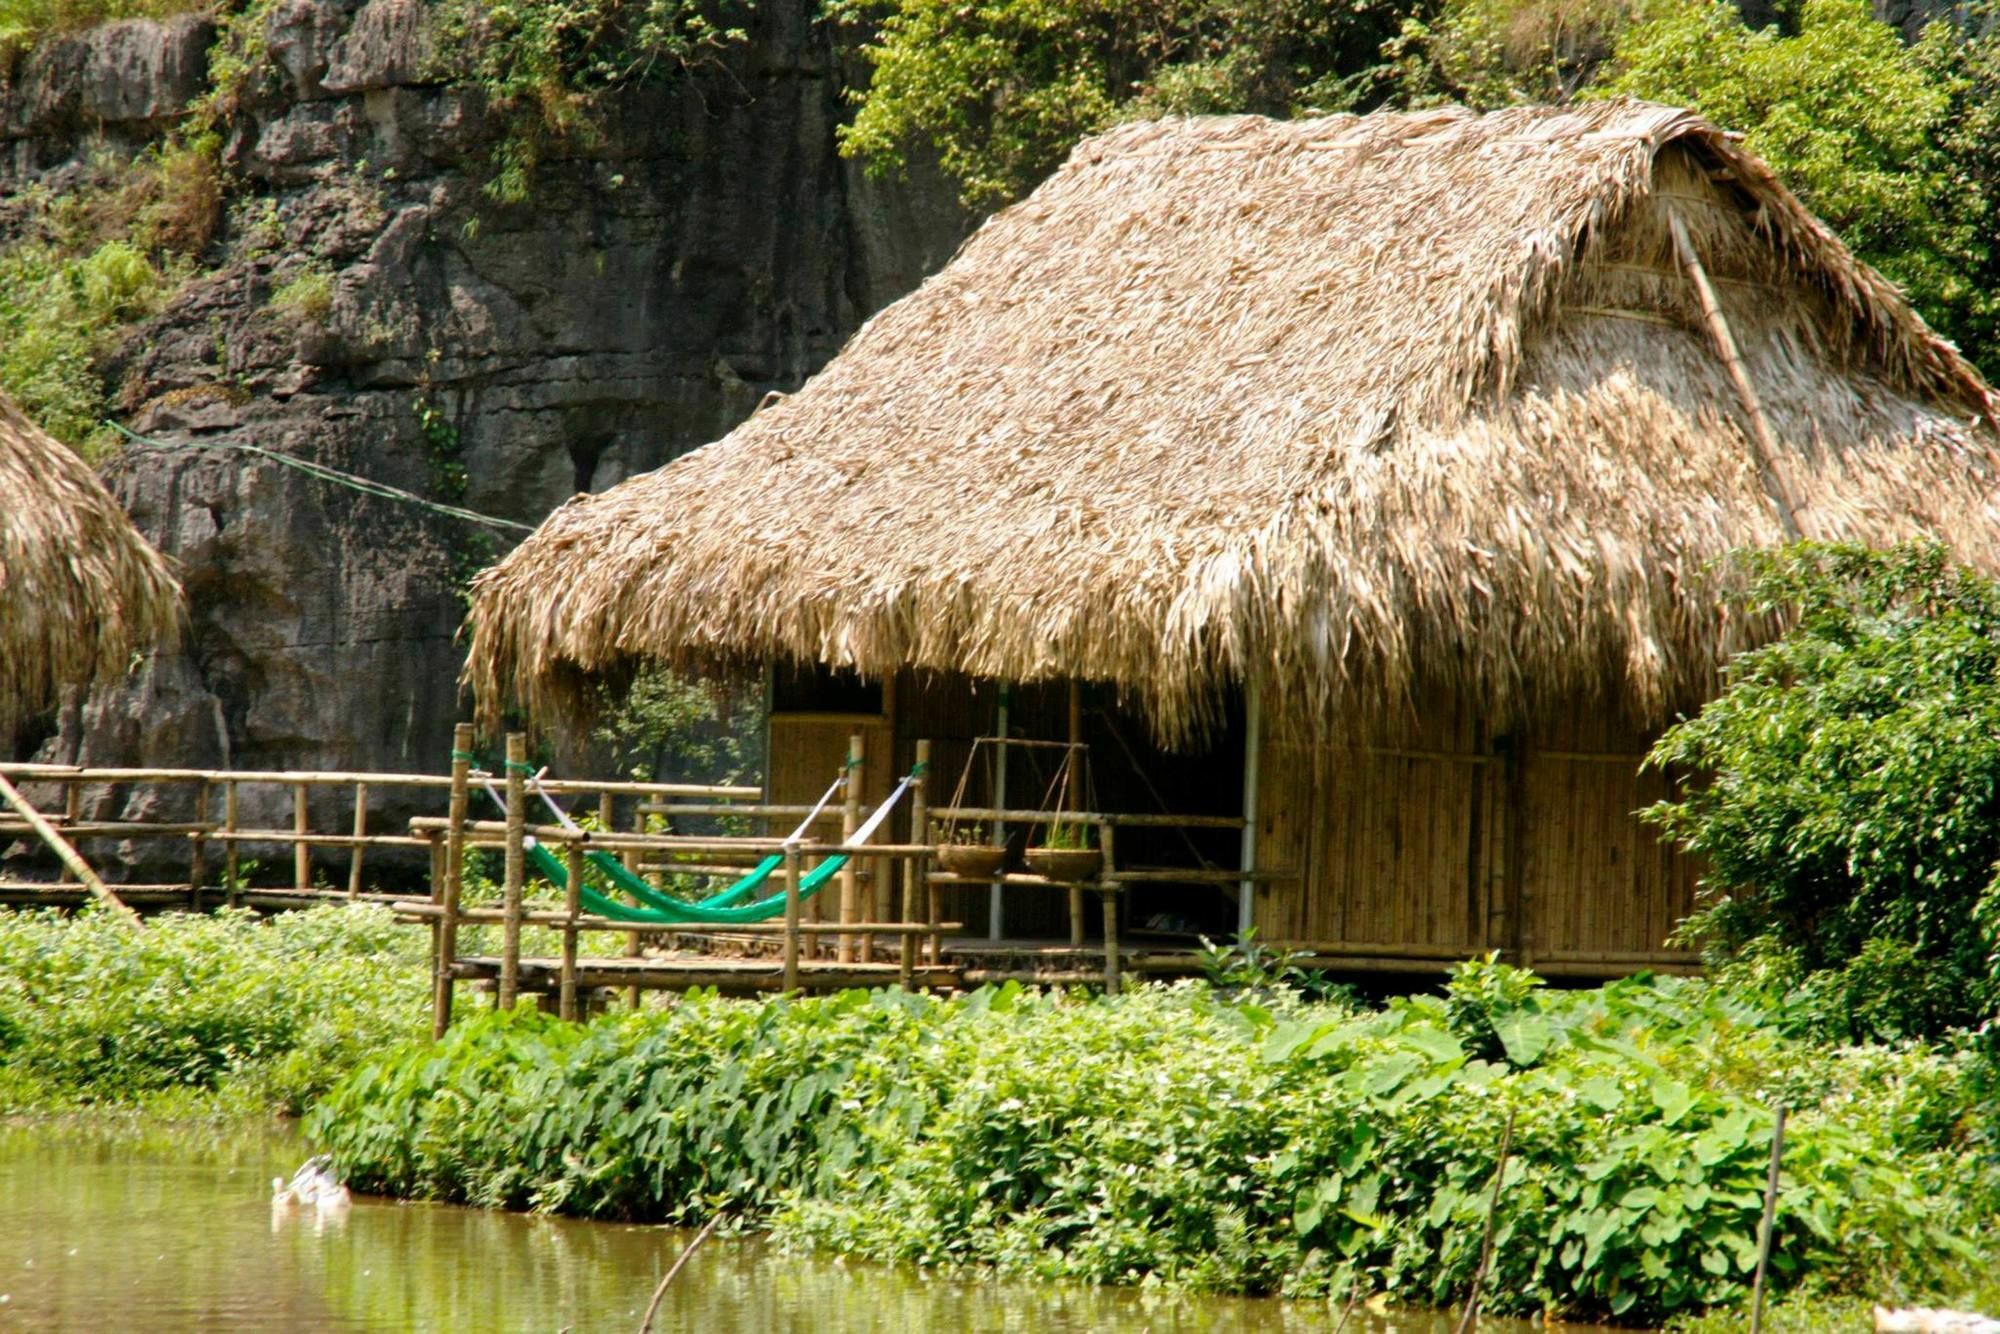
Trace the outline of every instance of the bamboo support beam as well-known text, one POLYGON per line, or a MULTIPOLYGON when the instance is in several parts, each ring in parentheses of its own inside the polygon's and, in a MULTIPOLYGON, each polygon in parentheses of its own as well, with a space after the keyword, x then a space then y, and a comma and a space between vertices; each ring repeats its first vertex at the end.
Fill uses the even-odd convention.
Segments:
MULTIPOLYGON (((1156 814, 1076 811, 1065 813, 1064 821, 1132 828, 1242 829, 1244 822, 1241 817, 1227 816, 1156 814)), ((940 821, 1008 821, 1031 824, 1048 822, 1048 812, 997 807, 943 806, 933 808, 931 814, 940 821)))
MULTIPOLYGON (((98 768, 61 764, 0 762, 0 775, 19 780, 100 783, 165 782, 238 782, 287 786, 347 786, 359 781, 380 787, 412 787, 449 788, 449 775, 396 773, 368 771, 220 770, 157 768, 98 768)), ((538 786, 553 795, 603 793, 623 795, 755 800, 764 795, 761 787, 733 785, 704 785, 604 780, 543 778, 538 786)))
POLYGON ((504 913, 501 972, 496 993, 496 1005, 503 1011, 511 1009, 518 998, 522 896, 525 875, 526 799, 523 772, 526 766, 526 734, 515 732, 506 737, 506 760, 507 837, 503 886, 503 905, 504 913))
MULTIPOLYGON (((228 905, 232 907, 238 906, 241 886, 240 861, 237 846, 233 839, 225 843, 225 878, 228 905)), ((239 829, 238 808, 238 788, 235 780, 229 780, 224 783, 225 801, 225 831, 232 836, 239 829)))
MULTIPOLYGON (((910 823, 911 841, 920 843, 926 840, 929 820, 928 773, 931 756, 931 741, 919 738, 914 744, 913 768, 916 776, 911 789, 910 823)), ((919 897, 923 898, 926 917, 935 920, 930 902, 934 896, 927 883, 927 858, 920 856, 903 864, 902 918, 906 923, 917 920, 919 897)), ((910 990, 918 938, 913 932, 901 934, 898 958, 899 968, 899 985, 905 990, 910 990)))
POLYGON ((580 913, 580 894, 584 872, 583 854, 580 846, 572 843, 566 851, 566 880, 559 999, 559 1014, 564 1021, 574 1022, 578 1020, 577 976, 578 924, 580 913))
POLYGON ((66 869, 87 887, 93 897, 137 930, 143 925, 137 913, 114 893, 63 837, 19 791, 10 781, 0 775, 0 797, 21 816, 56 855, 66 869))
MULTIPOLYGON (((626 956, 632 958, 642 958, 644 943, 644 935, 636 930, 626 933, 626 956)), ((632 826, 634 835, 643 836, 647 834, 647 817, 643 811, 635 809, 632 826)), ((625 851, 620 859, 626 871, 638 874, 639 862, 637 851, 625 851)), ((640 989, 634 985, 626 990, 626 1001, 628 1008, 636 1011, 640 1006, 641 1000, 640 989)))
MULTIPOLYGON (((865 767, 864 734, 855 733, 850 736, 847 764, 847 779, 842 817, 842 843, 850 841, 861 823, 860 796, 865 783, 865 767)), ((851 925, 861 919, 856 859, 850 856, 844 863, 840 872, 840 901, 839 920, 845 925, 851 925)), ((836 958, 842 964, 855 962, 854 940, 844 934, 838 941, 836 958)))
MULTIPOLYGON (((1064 803, 1074 812, 1081 798, 1080 792, 1083 737, 1082 730, 1082 695, 1080 682, 1072 678, 1068 683, 1067 708, 1067 726, 1068 748, 1063 762, 1070 767, 1064 782, 1064 803)), ((1084 891, 1081 884, 1071 884, 1067 890, 1071 945, 1081 947, 1086 941, 1084 891)))
POLYGON ((1753 459, 1764 491, 1772 504, 1789 541, 1799 541, 1803 535, 1796 513, 1801 507, 1779 465, 1779 449, 1712 283, 1696 252, 1683 219, 1671 203, 1667 207, 1670 230, 1679 256, 1695 289, 1715 347, 1735 389, 1749 425, 1753 459))
POLYGON ((1119 894, 1116 882, 1111 879, 1115 851, 1113 830, 1108 826, 1099 828, 1103 863, 1098 882, 1102 920, 1103 943, 1105 955, 1104 983, 1106 994, 1115 996, 1121 987, 1118 935, 1119 894))
POLYGON ((365 849, 367 845, 367 815, 368 785, 364 782, 357 782, 354 786, 354 799, 353 842, 349 868, 348 895, 351 900, 357 897, 362 887, 365 849))
MULTIPOLYGON (((207 870, 207 841, 205 832, 196 832, 191 837, 189 884, 189 909, 195 911, 200 909, 200 897, 207 870)), ((211 784, 204 780, 197 788, 195 810, 195 824, 206 827, 210 823, 211 784)))
POLYGON ((306 840, 312 835, 309 813, 309 784, 300 782, 293 785, 294 848, 293 860, 294 886, 301 889, 311 889, 311 846, 306 840))
POLYGON ((783 987, 786 992, 795 992, 798 987, 800 964, 800 853, 794 848, 786 850, 784 867, 785 887, 785 905, 783 959, 783 987))

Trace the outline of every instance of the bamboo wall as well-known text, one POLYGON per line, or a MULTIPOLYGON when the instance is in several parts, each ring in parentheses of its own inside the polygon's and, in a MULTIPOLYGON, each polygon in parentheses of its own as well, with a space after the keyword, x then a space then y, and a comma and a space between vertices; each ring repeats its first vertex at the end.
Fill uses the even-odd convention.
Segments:
POLYGON ((1668 794, 1665 776, 1640 770, 1648 738, 1586 712, 1509 737, 1488 738, 1473 718, 1437 701, 1408 725, 1383 729, 1353 745, 1308 753, 1267 740, 1260 780, 1259 866, 1292 869, 1297 877, 1260 885, 1253 918, 1262 938, 1360 958, 1458 958, 1493 949, 1552 971, 1607 971, 1688 960, 1663 944, 1675 922, 1692 910, 1697 869, 1690 859, 1662 844, 1632 812, 1668 794))

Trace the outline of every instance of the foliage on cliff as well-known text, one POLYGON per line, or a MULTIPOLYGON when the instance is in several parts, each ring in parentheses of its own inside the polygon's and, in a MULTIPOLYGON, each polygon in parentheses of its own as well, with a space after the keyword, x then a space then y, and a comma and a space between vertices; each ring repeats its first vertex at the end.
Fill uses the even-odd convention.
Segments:
POLYGON ((1933 1033, 1986 1021, 2000 1000, 1993 961, 2000 903, 2000 585, 1951 563, 1939 547, 1915 546, 1884 553, 1809 545, 1751 558, 1754 605, 1797 618, 1786 637, 1735 660, 1730 688, 1695 717, 1669 730, 1654 747, 1653 762, 1703 776, 1647 814, 1670 836, 1701 855, 1707 866, 1703 906, 1680 930, 1742 976, 1798 990, 1819 1030, 1850 1041, 1933 1033))
POLYGON ((973 205, 992 205, 1019 196, 1052 170, 1078 139, 1119 119, 1248 110, 1278 115, 1349 108, 1379 45, 1396 30, 1393 0, 1365 0, 1334 6, 1299 0, 1017 0, 968 7, 953 0, 829 0, 828 13, 839 21, 875 34, 863 51, 873 70, 869 85, 854 94, 858 115, 840 134, 844 151, 867 157, 879 168, 899 168, 912 141, 928 141, 973 205))
POLYGON ((1903 285, 1926 318, 1983 366, 2000 367, 2000 132, 2000 40, 1973 15, 1962 32, 1940 22, 1910 45, 1858 0, 1808 0, 1785 27, 1751 31, 1734 6, 1714 0, 1445 0, 1435 8, 1383 2, 1327 8, 1284 0, 1185 0, 1166 6, 1111 0, 1000 0, 968 10, 948 0, 832 0, 831 13, 848 22, 879 25, 863 52, 873 71, 841 146, 879 169, 896 169, 917 145, 935 152, 971 202, 999 204, 1030 190, 1080 138, 1118 121, 1181 112, 1253 111, 1276 115, 1459 101, 1479 108, 1622 93, 1693 107, 1745 139, 1860 255, 1903 285))

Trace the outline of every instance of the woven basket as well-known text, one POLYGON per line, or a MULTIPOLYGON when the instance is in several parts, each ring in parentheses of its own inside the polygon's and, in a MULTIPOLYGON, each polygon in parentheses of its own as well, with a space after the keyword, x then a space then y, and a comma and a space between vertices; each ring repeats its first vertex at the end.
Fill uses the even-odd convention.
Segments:
POLYGON ((1031 847, 1024 852, 1028 866, 1049 880, 1071 883, 1092 880, 1098 876, 1103 866, 1103 855, 1101 850, 1094 848, 1063 848, 1031 847))
POLYGON ((976 844, 943 844, 938 848, 937 860, 944 869, 954 875, 972 879, 991 879, 1001 874, 1008 857, 1008 849, 1004 846, 976 844))

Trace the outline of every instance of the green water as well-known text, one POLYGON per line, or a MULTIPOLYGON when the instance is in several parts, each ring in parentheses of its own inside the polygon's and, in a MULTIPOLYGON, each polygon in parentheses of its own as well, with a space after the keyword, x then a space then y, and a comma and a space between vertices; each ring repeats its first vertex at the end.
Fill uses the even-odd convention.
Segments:
MULTIPOLYGON (((128 1129, 89 1121, 0 1125, 0 1330, 269 1330, 634 1331, 658 1279, 689 1238, 680 1231, 361 1199, 342 1217, 273 1213, 271 1178, 290 1175, 306 1152, 288 1127, 128 1129)), ((698 1252, 667 1293, 654 1328, 707 1334, 872 1331, 1299 1331, 1331 1329, 1338 1313, 1313 1305, 1004 1282, 946 1281, 910 1271, 790 1255, 753 1239, 712 1241, 698 1252)), ((1359 1312, 1346 1328, 1356 1334, 1441 1334, 1451 1323, 1443 1317, 1371 1317, 1359 1312)), ((1483 1330, 1508 1329, 1511 1322, 1481 1322, 1483 1330)))

